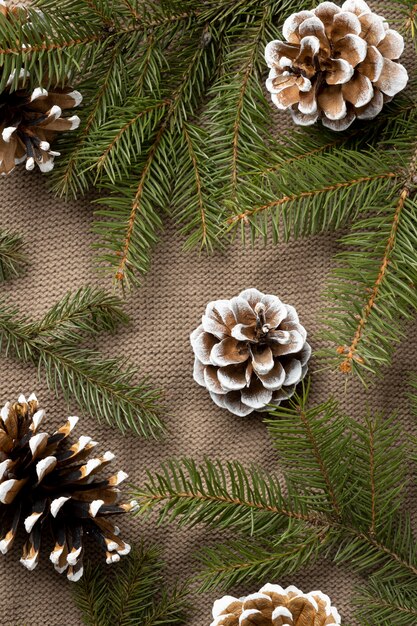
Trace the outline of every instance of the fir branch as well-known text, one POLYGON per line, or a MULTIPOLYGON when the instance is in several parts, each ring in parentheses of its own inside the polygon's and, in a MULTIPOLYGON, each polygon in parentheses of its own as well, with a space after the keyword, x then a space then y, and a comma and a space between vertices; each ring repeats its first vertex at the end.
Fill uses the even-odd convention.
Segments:
MULTIPOLYGON (((150 149, 140 176, 139 182, 133 197, 129 219, 127 224, 126 233, 118 262, 115 276, 117 280, 123 281, 126 274, 126 269, 129 263, 130 248, 135 226, 136 216, 140 210, 142 198, 148 178, 161 143, 169 124, 173 121, 175 123, 179 110, 183 107, 182 98, 185 91, 193 88, 192 84, 196 76, 195 71, 201 58, 205 51, 204 47, 199 47, 196 52, 192 55, 181 77, 179 84, 172 95, 171 101, 163 121, 155 137, 155 139, 150 149)), ((202 34, 209 30, 205 28, 202 34)))
POLYGON ((119 358, 105 358, 99 353, 85 348, 73 347, 57 344, 52 347, 35 349, 32 360, 37 362, 39 372, 43 371, 50 388, 60 390, 68 403, 74 400, 83 409, 90 412, 101 422, 106 422, 109 426, 116 427, 124 434, 128 429, 140 436, 158 438, 164 431, 160 416, 161 410, 160 401, 161 393, 153 388, 145 381, 134 383, 137 372, 135 368, 119 358))
MULTIPOLYGON (((257 65, 261 45, 265 37, 266 22, 269 16, 270 19, 270 7, 264 7, 262 17, 260 21, 257 25, 251 42, 248 48, 249 52, 247 59, 237 74, 237 78, 240 83, 237 100, 235 117, 232 132, 232 147, 231 170, 231 197, 234 201, 237 196, 240 140, 242 132, 243 114, 246 99, 250 84, 251 79, 257 65)), ((238 52, 240 57, 241 51, 238 52)), ((246 26, 246 33, 248 31, 246 26)))
POLYGON ((238 532, 243 536, 231 546, 203 550, 201 557, 204 565, 203 586, 238 584, 261 573, 282 574, 281 564, 288 559, 286 566, 292 570, 321 555, 352 568, 357 572, 371 573, 382 584, 397 583, 407 590, 415 588, 417 572, 417 547, 408 517, 398 512, 404 497, 405 467, 403 452, 397 445, 398 430, 393 421, 371 418, 363 426, 341 415, 333 400, 314 407, 307 406, 308 386, 300 397, 295 395, 288 408, 279 407, 273 410, 268 426, 277 447, 284 472, 281 482, 287 487, 285 496, 278 477, 271 476, 254 467, 247 471, 238 463, 223 464, 206 460, 201 466, 192 461, 175 461, 162 465, 162 471, 150 476, 143 489, 135 489, 142 514, 159 505, 159 522, 178 520, 181 525, 203 523, 238 532), (355 469, 354 476, 349 470, 353 465, 355 469))
MULTIPOLYGON (((90 95, 88 107, 83 108, 83 123, 80 130, 72 141, 67 138, 65 144, 63 152, 66 158, 65 167, 59 164, 55 171, 54 178, 56 180, 55 189, 60 195, 68 195, 71 191, 74 196, 87 190, 90 180, 86 173, 83 164, 84 147, 88 140, 90 132, 102 123, 108 106, 115 103, 114 87, 117 86, 120 92, 120 84, 117 78, 123 75, 121 64, 120 46, 114 46, 103 77, 95 76, 93 89, 94 95, 90 95)), ((89 94, 88 84, 80 87, 84 93, 89 94)))
POLYGON ((331 184, 315 190, 301 192, 297 194, 287 195, 282 197, 267 204, 247 210, 228 219, 229 224, 234 225, 240 221, 248 223, 250 218, 262 212, 279 207, 288 203, 293 203, 308 198, 313 198, 319 196, 327 196, 328 193, 348 188, 351 189, 358 185, 370 183, 377 180, 384 179, 396 178, 396 174, 392 172, 388 172, 369 176, 365 176, 331 184))
POLYGON ((264 543, 244 541, 231 541, 224 545, 220 544, 212 548, 202 548, 197 556, 203 568, 199 576, 201 581, 200 590, 207 591, 214 588, 229 589, 243 580, 247 581, 251 580, 255 581, 273 579, 277 580, 282 576, 286 576, 302 568, 311 566, 317 559, 326 546, 320 533, 308 535, 300 533, 298 528, 296 532, 290 531, 282 536, 278 541, 265 541, 264 543))
POLYGON ((97 170, 96 177, 100 178, 103 170, 113 184, 127 175, 129 169, 122 170, 122 164, 121 153, 129 153, 136 154, 141 152, 144 135, 148 130, 152 133, 163 115, 165 110, 171 104, 168 99, 155 101, 147 100, 141 101, 135 97, 132 102, 125 102, 123 107, 118 111, 113 111, 117 119, 116 129, 113 123, 107 123, 97 129, 96 135, 92 134, 91 139, 96 146, 97 156, 89 168, 97 170))
POLYGON ((278 476, 269 475, 256 467, 245 470, 239 462, 231 462, 224 465, 219 461, 213 462, 207 459, 201 466, 190 460, 184 459, 180 461, 171 461, 164 464, 160 472, 154 476, 148 472, 148 481, 141 490, 135 490, 135 498, 139 501, 141 513, 147 513, 159 504, 161 507, 160 522, 181 518, 181 524, 193 525, 203 522, 222 528, 233 526, 243 532, 253 535, 268 535, 285 527, 289 520, 295 520, 315 526, 326 526, 327 520, 315 514, 310 516, 302 505, 295 506, 283 496, 278 476))
POLYGON ((198 208, 201 218, 201 225, 202 233, 201 238, 202 246, 206 246, 208 239, 207 221, 203 195, 201 175, 195 149, 192 142, 190 133, 185 124, 182 129, 183 135, 187 148, 188 154, 192 164, 192 170, 194 173, 196 193, 198 208))
POLYGON ((185 586, 175 588, 171 591, 160 591, 163 581, 162 573, 163 563, 160 558, 160 552, 155 548, 146 549, 142 546, 130 554, 124 561, 109 572, 109 568, 87 566, 83 577, 74 587, 74 598, 77 605, 81 610, 84 623, 88 626, 129 626, 133 624, 141 624, 141 626, 159 626, 183 623, 185 618, 186 600, 188 592, 185 586))
POLYGON ((160 393, 152 389, 146 381, 135 383, 136 369, 117 358, 105 358, 101 354, 81 345, 83 337, 96 335, 100 331, 107 330, 113 332, 118 325, 126 322, 126 317, 121 310, 119 301, 113 296, 109 296, 100 290, 84 288, 73 294, 68 294, 58 303, 38 322, 30 322, 27 318, 21 317, 17 311, 5 305, 0 306, 0 349, 6 355, 10 355, 32 363, 37 367, 39 375, 44 374, 49 387, 57 393, 61 392, 68 403, 75 401, 81 409, 94 415, 98 420, 117 427, 124 433, 128 428, 139 435, 156 437, 164 431, 160 418, 160 393))
POLYGON ((404 492, 407 485, 406 477, 407 467, 407 461, 404 448, 399 444, 397 418, 396 414, 389 418, 382 415, 371 416, 367 415, 360 423, 352 422, 351 428, 355 438, 355 467, 358 468, 355 489, 355 507, 351 510, 356 519, 355 524, 358 528, 362 527, 371 537, 377 536, 379 532, 386 528, 395 510, 399 511, 404 499, 404 492))
POLYGON ((101 288, 82 287, 73 293, 69 292, 47 312, 43 318, 34 326, 33 336, 38 342, 44 340, 48 343, 60 341, 59 342, 75 345, 79 342, 80 334, 94 335, 103 332, 114 332, 120 324, 127 324, 129 318, 122 310, 120 300, 114 295, 109 294, 101 288))
POLYGON ((396 244, 397 234, 401 217, 407 200, 410 196, 411 191, 416 168, 417 151, 412 162, 406 182, 400 193, 393 216, 391 228, 377 276, 373 286, 368 300, 359 319, 358 325, 350 345, 342 353, 347 355, 340 365, 340 370, 345 373, 352 372, 352 359, 361 363, 361 358, 357 353, 365 328, 376 304, 381 287, 386 277, 391 260, 392 253, 396 244))
POLYGON ((73 594, 75 602, 81 613, 83 623, 89 626, 104 626, 107 622, 107 607, 108 591, 106 581, 100 569, 92 566, 88 561, 85 566, 83 575, 79 582, 75 585, 73 594))
MULTIPOLYGON (((108 198, 103 198, 100 202, 118 210, 117 221, 110 232, 108 228, 103 229, 101 223, 96 227, 101 233, 106 232, 104 243, 114 251, 111 258, 107 253, 104 258, 114 266, 115 279, 124 284, 137 281, 137 275, 146 269, 149 249, 154 242, 161 223, 161 218, 155 210, 157 206, 169 205, 171 192, 170 179, 172 175, 167 155, 171 150, 178 129, 182 128, 187 118, 192 115, 207 78, 212 70, 209 60, 213 58, 214 50, 213 44, 201 45, 196 48, 189 46, 184 48, 181 54, 177 56, 178 71, 177 85, 171 95, 160 122, 156 127, 149 144, 138 167, 138 177, 129 181, 125 188, 124 197, 114 195, 108 198), (150 183, 156 191, 150 191, 150 183)), ((199 31, 201 37, 208 33, 208 26, 199 31)), ((111 216, 108 211, 100 212, 99 215, 111 216)))
POLYGON ((381 366, 389 363, 395 346, 402 336, 404 321, 412 316, 417 304, 417 296, 414 286, 416 279, 414 256, 415 252, 415 204, 414 199, 415 155, 412 155, 406 174, 402 176, 401 186, 396 193, 396 199, 382 206, 377 204, 356 223, 351 233, 341 239, 347 251, 338 256, 340 261, 328 290, 332 303, 327 316, 327 327, 323 334, 337 346, 336 350, 326 350, 322 353, 345 374, 356 373, 365 383, 370 373, 379 373, 381 366), (364 290, 367 295, 365 304, 363 298, 364 290))
POLYGON ((11 279, 19 275, 22 271, 27 259, 23 249, 24 245, 23 239, 20 235, 3 230, 0 230, 0 283, 11 279))
POLYGON ((362 589, 356 603, 358 607, 357 613, 358 617, 365 626, 391 626, 393 623, 396 626, 410 626, 417 622, 417 593, 404 593, 404 590, 394 584, 382 584, 377 580, 371 578, 366 587, 362 589))
POLYGON ((366 152, 357 150, 355 146, 335 147, 308 155, 304 153, 323 145, 323 141, 303 141, 296 149, 282 150, 282 159, 274 159, 281 166, 265 175, 263 171, 246 181, 245 195, 241 199, 240 204, 226 220, 225 227, 228 232, 240 226, 243 239, 249 231, 252 240, 260 236, 266 238, 271 231, 273 241, 288 240, 291 236, 298 238, 341 227, 349 221, 357 219, 361 214, 391 193, 393 185, 400 174, 397 162, 390 153, 381 155, 372 150, 366 152), (303 159, 293 159, 303 153, 303 159))
POLYGON ((182 127, 182 132, 177 142, 176 151, 178 158, 175 178, 176 182, 172 198, 172 203, 175 208, 174 215, 178 222, 182 227, 181 232, 188 237, 184 248, 189 249, 197 246, 211 250, 222 245, 220 234, 221 215, 223 210, 216 196, 216 189, 212 183, 214 176, 213 168, 214 164, 208 156, 207 147, 209 140, 209 132, 185 121, 182 127))
POLYGON ((288 407, 278 407, 270 411, 271 418, 265 420, 274 445, 277 450, 280 463, 289 483, 290 494, 294 489, 301 494, 302 498, 317 510, 322 510, 336 520, 341 521, 344 506, 342 493, 346 490, 346 482, 349 474, 351 442, 348 433, 348 421, 340 417, 334 419, 338 412, 337 405, 333 399, 308 411, 307 407, 310 383, 304 387, 302 395, 295 395, 288 407), (324 496, 323 502, 320 495, 324 496))

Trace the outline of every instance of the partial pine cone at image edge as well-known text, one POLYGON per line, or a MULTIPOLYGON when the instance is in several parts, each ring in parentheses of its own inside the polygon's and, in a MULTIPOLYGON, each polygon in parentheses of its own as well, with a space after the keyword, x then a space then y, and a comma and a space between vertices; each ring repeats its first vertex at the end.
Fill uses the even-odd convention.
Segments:
POLYGON ((364 0, 346 0, 341 7, 332 2, 323 2, 314 9, 293 14, 285 22, 282 30, 285 41, 272 41, 266 46, 265 56, 270 72, 266 85, 271 94, 272 101, 281 110, 289 109, 295 124, 310 125, 321 119, 324 126, 335 131, 345 131, 356 119, 369 120, 377 116, 385 104, 406 87, 408 80, 407 71, 398 61, 404 50, 404 38, 395 30, 390 28, 385 18, 373 12, 364 0))
MULTIPOLYGON (((44 86, 40 85, 30 90, 29 85, 30 72, 23 67, 16 78, 14 71, 9 77, 5 88, 0 95, 0 174, 5 175, 9 174, 14 170, 15 166, 24 163, 27 170, 33 170, 36 164, 42 172, 50 172, 54 166, 54 159, 61 154, 52 149, 51 145, 59 133, 78 129, 81 120, 77 115, 65 116, 63 112, 78 106, 82 101, 81 93, 68 86, 62 87, 51 87, 47 90, 44 86)), ((27 13, 23 7, 9 7, 4 0, 0 0, 0 19, 8 19, 9 11, 20 17, 24 28, 27 13)))
POLYGON ((307 342, 307 332, 300 322, 295 308, 282 302, 277 296, 265 294, 255 289, 246 289, 230 300, 216 300, 208 304, 200 325, 191 333, 190 340, 195 355, 194 378, 199 385, 207 388, 213 401, 219 406, 239 416, 246 416, 256 410, 263 410, 269 405, 278 405, 294 393, 296 385, 305 377, 312 349, 307 342))
POLYGON ((0 412, 0 551, 5 555, 10 549, 21 526, 28 536, 23 548, 21 563, 31 571, 38 564, 42 542, 47 544, 49 537, 52 541, 50 559, 59 573, 66 571, 69 580, 78 581, 83 573, 84 539, 89 535, 105 554, 107 563, 118 562, 121 556, 130 553, 130 546, 119 537, 120 531, 108 517, 134 510, 137 502, 119 503, 120 495, 119 484, 128 477, 122 470, 108 477, 97 475, 115 458, 111 452, 105 452, 102 456, 89 458, 97 443, 87 436, 82 436, 72 445, 68 438, 78 421, 78 417, 70 416, 64 425, 52 434, 40 430, 46 412, 40 408, 36 397, 33 393, 27 400, 22 394, 16 403, 6 403, 0 412))
POLYGON ((278 585, 266 584, 258 592, 240 599, 230 596, 226 596, 215 602, 213 608, 213 621, 210 626, 272 626, 340 626, 341 618, 336 608, 332 605, 329 597, 320 591, 315 591, 305 594, 294 586, 290 586, 285 589, 278 585))

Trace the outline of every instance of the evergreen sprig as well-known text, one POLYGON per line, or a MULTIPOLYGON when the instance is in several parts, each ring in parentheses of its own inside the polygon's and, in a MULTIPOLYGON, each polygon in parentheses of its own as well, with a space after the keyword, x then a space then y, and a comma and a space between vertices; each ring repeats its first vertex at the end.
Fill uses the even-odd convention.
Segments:
POLYGON ((154 547, 145 549, 142 545, 124 559, 122 564, 114 568, 95 567, 88 564, 80 581, 75 585, 74 598, 82 614, 83 623, 89 626, 132 626, 137 623, 143 626, 167 626, 184 623, 187 604, 187 588, 183 585, 168 591, 164 590, 163 563, 160 557, 160 551, 154 547))
POLYGON ((361 595, 357 597, 358 612, 361 622, 364 626, 370 626, 377 624, 380 626, 410 626, 416 623, 417 617, 417 606, 415 594, 409 594, 396 585, 390 584, 382 584, 378 583, 371 577, 369 582, 362 591, 361 595))
POLYGON ((37 0, 35 8, 1 18, 0 30, 3 46, 0 51, 4 79, 24 64, 29 70, 30 83, 72 81, 83 94, 82 124, 78 132, 57 142, 57 148, 63 153, 55 169, 55 189, 61 193, 80 194, 93 185, 102 191, 95 229, 101 238, 99 258, 121 284, 135 283, 148 267, 150 252, 156 241, 165 215, 171 212, 187 237, 187 246, 200 245, 209 249, 220 243, 221 225, 226 201, 235 202, 246 171, 267 166, 270 154, 269 127, 270 110, 261 88, 264 73, 263 50, 266 40, 274 36, 278 25, 290 12, 302 8, 297 0, 208 0, 167 0, 161 3, 149 3, 143 0, 115 3, 66 0, 58 4, 49 0, 37 0))
POLYGON ((3 230, 0 230, 0 283, 15 277, 21 273, 27 260, 24 251, 24 241, 20 235, 3 230))
MULTIPOLYGON (((165 463, 160 471, 150 475, 147 484, 134 490, 143 514, 158 507, 160 522, 177 520, 183 526, 202 522, 214 527, 239 533, 240 538, 226 544, 205 549, 201 552, 203 589, 241 584, 249 579, 276 578, 310 565, 319 558, 326 558, 372 578, 366 592, 377 605, 394 587, 402 589, 395 599, 401 609, 417 604, 417 547, 408 515, 402 511, 408 485, 405 446, 398 445, 401 434, 395 419, 369 415, 359 424, 342 414, 333 399, 312 408, 308 402, 309 389, 306 385, 301 396, 296 395, 286 407, 273 408, 266 423, 276 449, 282 474, 270 475, 255 467, 245 468, 239 463, 223 463, 206 460, 201 465, 187 459, 165 463)), ((366 616, 368 625, 381 626, 376 613, 366 609, 366 603, 359 599, 361 616, 366 616)))
POLYGON ((127 323, 127 316, 122 312, 120 300, 101 289, 85 287, 73 293, 68 293, 38 321, 33 322, 8 305, 0 303, 0 349, 5 356, 14 356, 27 362, 32 362, 45 377, 49 387, 57 393, 61 393, 68 403, 75 401, 81 409, 94 415, 100 420, 124 432, 128 429, 139 435, 156 437, 164 432, 161 420, 160 392, 151 388, 147 381, 135 382, 137 369, 120 358, 106 358, 99 352, 84 345, 85 341, 103 331, 113 332, 119 325, 127 323))
MULTIPOLYGON (((412 77, 406 91, 388 104, 372 124, 357 122, 342 135, 326 131, 321 127, 287 131, 276 140, 270 134, 273 107, 262 91, 267 69, 262 52, 267 41, 277 38, 286 15, 311 6, 309 0, 166 0, 160 3, 132 0, 114 4, 104 0, 100 2, 37 0, 35 8, 0 19, 2 81, 15 70, 27 65, 32 83, 74 80, 84 95, 81 129, 57 141, 62 153, 54 172, 55 189, 60 193, 78 195, 94 185, 100 192, 94 230, 99 235, 98 250, 99 266, 123 286, 137 283, 148 268, 152 250, 159 237, 166 216, 172 215, 186 237, 186 247, 199 246, 210 250, 227 242, 237 229, 249 241, 272 234, 274 240, 306 236, 351 225, 351 232, 341 240, 342 251, 327 292, 331 303, 326 314, 325 338, 332 344, 325 356, 345 374, 355 373, 365 381, 390 362, 395 345, 401 340, 404 324, 416 308, 415 279, 416 256, 414 191, 417 118, 417 83, 412 77)), ((399 15, 395 24, 410 42, 415 37, 416 5, 410 0, 391 0, 399 15)))

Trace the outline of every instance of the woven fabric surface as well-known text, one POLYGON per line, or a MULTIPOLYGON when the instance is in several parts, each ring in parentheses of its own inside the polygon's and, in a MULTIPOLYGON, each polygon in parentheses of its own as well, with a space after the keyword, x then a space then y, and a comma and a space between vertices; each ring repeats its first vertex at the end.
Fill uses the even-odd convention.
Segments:
MULTIPOLYGON (((153 256, 152 266, 141 287, 128 295, 126 309, 131 316, 131 324, 113 336, 101 336, 98 346, 104 354, 128 357, 151 382, 164 390, 167 409, 166 420, 170 435, 165 442, 144 441, 99 425, 94 418, 83 412, 75 434, 87 434, 100 442, 100 451, 111 450, 116 454, 116 466, 128 472, 133 483, 143 483, 146 470, 157 470, 163 460, 176 457, 238 459, 245 464, 255 462, 270 470, 276 469, 274 454, 261 417, 238 418, 215 406, 204 389, 195 384, 192 377, 193 356, 188 336, 199 322, 207 301, 219 298, 230 298, 244 288, 253 287, 280 296, 285 302, 295 305, 315 351, 321 346, 316 336, 321 324, 322 294, 338 248, 336 234, 327 234, 288 244, 245 247, 238 241, 223 252, 209 256, 196 252, 184 253, 182 240, 174 226, 168 223, 153 256)), ((88 198, 67 202, 53 197, 48 191, 46 177, 20 169, 0 183, 0 226, 24 235, 29 263, 25 275, 2 286, 2 296, 33 318, 40 316, 69 290, 87 284, 111 287, 110 281, 97 276, 93 261, 92 206, 88 198)), ((35 572, 28 572, 19 563, 19 551, 17 547, 0 560, 0 583, 2 591, 0 622, 3 626, 80 626, 83 622, 71 598, 71 583, 55 573, 45 553, 35 572)), ((417 325, 409 325, 407 339, 396 353, 393 367, 368 392, 354 379, 345 387, 343 376, 336 371, 319 371, 313 359, 311 370, 313 381, 313 401, 325 399, 331 392, 350 414, 359 417, 366 412, 367 402, 373 409, 398 410, 398 420, 411 433, 417 433, 403 392, 408 371, 414 369, 417 358, 417 325)), ((174 524, 156 528, 155 519, 132 519, 126 516, 121 522, 124 538, 133 542, 141 539, 161 546, 166 562, 167 582, 187 577, 197 566, 194 553, 202 544, 213 545, 229 536, 203 527, 181 530, 174 524)), ((0 366, 0 403, 15 399, 21 393, 36 392, 52 426, 60 424, 67 415, 77 413, 76 404, 68 407, 47 388, 32 366, 2 358, 0 366)), ((361 584, 361 578, 325 562, 286 579, 268 581, 283 584, 295 584, 306 591, 319 588, 330 596, 346 622, 352 625, 351 594, 354 587, 361 584)), ((208 626, 211 620, 211 607, 218 593, 194 594, 188 626, 208 626)), ((232 591, 237 594, 250 593, 268 580, 232 591)), ((285 116, 276 121, 282 126, 285 116)))

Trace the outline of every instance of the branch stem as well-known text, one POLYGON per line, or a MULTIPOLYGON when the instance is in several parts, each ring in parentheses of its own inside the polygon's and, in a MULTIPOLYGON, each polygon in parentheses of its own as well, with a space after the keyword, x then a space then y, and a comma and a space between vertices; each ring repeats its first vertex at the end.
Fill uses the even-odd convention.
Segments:
POLYGON ((362 311, 356 330, 351 343, 349 347, 339 346, 336 352, 347 355, 339 366, 341 372, 347 374, 352 371, 352 361, 363 362, 363 358, 358 355, 358 347, 360 343, 369 318, 376 306, 379 293, 390 268, 392 254, 395 248, 398 231, 402 214, 407 201, 411 193, 415 186, 415 181, 417 162, 417 149, 416 149, 411 160, 407 173, 407 177, 400 192, 398 200, 395 206, 391 227, 389 235, 376 279, 373 286, 368 300, 362 311))

